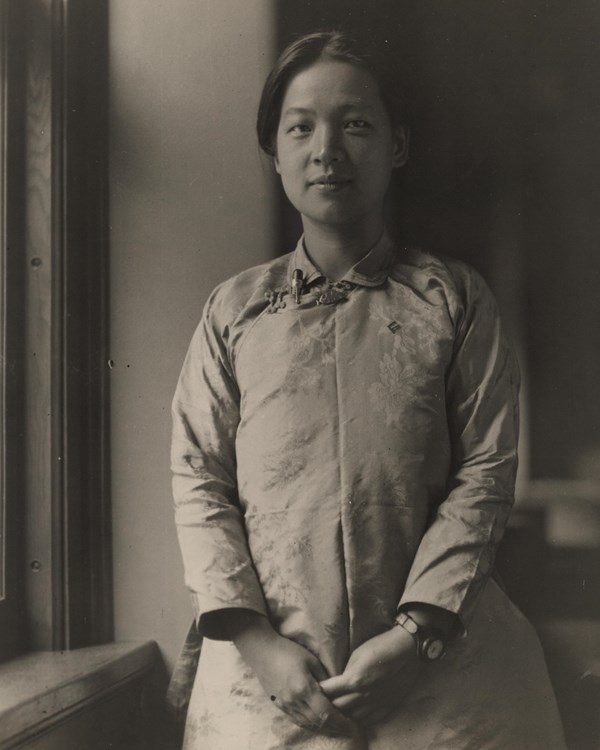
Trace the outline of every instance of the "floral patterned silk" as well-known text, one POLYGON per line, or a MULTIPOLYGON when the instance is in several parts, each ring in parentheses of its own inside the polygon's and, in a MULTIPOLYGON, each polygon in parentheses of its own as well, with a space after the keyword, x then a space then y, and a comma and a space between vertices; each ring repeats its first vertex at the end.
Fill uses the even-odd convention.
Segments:
POLYGON ((330 285, 310 261, 301 241, 294 253, 242 273, 219 286, 211 296, 189 350, 174 399, 173 471, 176 520, 186 578, 205 640, 188 713, 185 750, 379 750, 564 748, 560 727, 540 648, 532 629, 490 577, 495 552, 512 506, 516 465, 518 379, 514 361, 502 335, 495 302, 480 276, 466 265, 414 250, 400 250, 385 236, 335 287, 343 293, 321 297, 330 285), (267 615, 278 631, 315 652, 331 675, 341 673, 353 648, 390 627, 399 606, 411 602, 429 603, 455 612, 466 630, 442 662, 430 665, 400 712, 381 728, 335 739, 299 729, 273 705, 220 627, 215 612, 226 607, 245 607, 267 615), (302 270, 305 288, 298 304, 290 293, 293 269, 302 270))

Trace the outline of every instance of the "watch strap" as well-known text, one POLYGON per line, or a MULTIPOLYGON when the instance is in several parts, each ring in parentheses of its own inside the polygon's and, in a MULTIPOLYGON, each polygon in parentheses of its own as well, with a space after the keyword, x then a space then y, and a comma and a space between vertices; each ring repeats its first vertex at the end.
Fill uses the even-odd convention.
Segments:
POLYGON ((434 661, 443 657, 446 652, 446 639, 443 633, 439 629, 424 626, 417 623, 411 616, 402 611, 395 619, 395 623, 412 635, 415 642, 419 657, 425 661, 434 661))

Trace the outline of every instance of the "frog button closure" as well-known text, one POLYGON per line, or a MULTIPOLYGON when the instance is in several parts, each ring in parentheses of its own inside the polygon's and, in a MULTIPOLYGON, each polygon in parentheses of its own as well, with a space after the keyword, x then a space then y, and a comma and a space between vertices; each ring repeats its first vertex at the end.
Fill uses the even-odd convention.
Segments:
POLYGON ((346 299, 352 290, 356 288, 357 285, 346 281, 341 281, 330 285, 328 289, 321 293, 317 299, 317 304, 326 305, 330 305, 346 299))

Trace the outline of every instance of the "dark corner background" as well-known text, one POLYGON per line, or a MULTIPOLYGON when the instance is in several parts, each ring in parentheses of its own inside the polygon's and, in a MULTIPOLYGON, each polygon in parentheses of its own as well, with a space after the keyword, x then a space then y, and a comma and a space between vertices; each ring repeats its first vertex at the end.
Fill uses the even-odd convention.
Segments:
MULTIPOLYGON (((405 72, 413 110, 410 161, 396 179, 389 218, 400 239, 469 261, 486 276, 499 297, 512 334, 524 344, 524 366, 529 383, 530 477, 574 478, 592 470, 600 480, 600 294, 600 178, 600 7, 595 0, 580 0, 574 5, 555 0, 495 0, 483 3, 471 0, 455 3, 384 0, 368 4, 354 0, 279 2, 278 33, 280 45, 304 31, 342 26, 370 32, 389 45, 405 72)), ((289 218, 283 242, 287 248, 297 235, 298 224, 289 218)))

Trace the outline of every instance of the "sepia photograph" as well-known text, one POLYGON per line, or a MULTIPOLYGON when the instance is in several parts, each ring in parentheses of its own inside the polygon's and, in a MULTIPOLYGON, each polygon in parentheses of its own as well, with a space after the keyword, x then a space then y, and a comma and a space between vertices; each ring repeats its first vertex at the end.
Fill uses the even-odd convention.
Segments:
POLYGON ((0 0, 0 750, 600 750, 600 6, 592 0, 293 0, 0 0))

